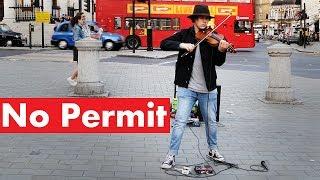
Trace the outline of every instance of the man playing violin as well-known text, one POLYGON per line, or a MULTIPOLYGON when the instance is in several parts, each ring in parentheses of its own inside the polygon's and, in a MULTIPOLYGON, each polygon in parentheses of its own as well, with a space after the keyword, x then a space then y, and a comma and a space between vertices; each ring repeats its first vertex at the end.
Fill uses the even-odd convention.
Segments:
POLYGON ((219 153, 217 143, 217 127, 216 122, 217 100, 217 96, 216 81, 217 77, 216 73, 215 66, 222 66, 225 62, 226 56, 226 52, 230 44, 224 40, 220 41, 217 47, 213 47, 206 41, 201 42, 199 46, 194 46, 197 42, 196 35, 199 31, 207 28, 208 23, 212 17, 209 10, 208 6, 204 5, 196 5, 192 15, 188 16, 193 22, 193 26, 187 29, 183 29, 172 36, 163 40, 161 43, 161 50, 179 50, 179 56, 176 64, 175 79, 175 83, 178 87, 177 91, 178 105, 170 141, 169 151, 164 162, 162 163, 161 168, 165 169, 172 168, 175 164, 175 156, 177 156, 187 121, 189 118, 192 108, 197 100, 198 100, 203 119, 205 123, 207 143, 209 149, 208 156, 213 159, 220 161, 224 161, 224 157, 219 153), (185 52, 189 52, 187 56, 182 56, 185 52))

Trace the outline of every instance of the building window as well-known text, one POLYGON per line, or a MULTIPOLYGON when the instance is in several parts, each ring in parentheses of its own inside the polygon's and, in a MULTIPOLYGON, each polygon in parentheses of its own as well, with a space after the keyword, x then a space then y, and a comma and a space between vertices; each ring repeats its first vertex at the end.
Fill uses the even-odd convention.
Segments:
POLYGON ((39 10, 39 8, 36 8, 30 4, 27 5, 21 4, 18 3, 23 3, 23 1, 21 0, 22 1, 18 1, 15 7, 11 7, 9 8, 13 8, 15 12, 15 18, 16 22, 25 21, 34 21, 35 19, 35 11, 39 10))
POLYGON ((57 1, 58 0, 52 0, 52 6, 58 6, 57 1))
POLYGON ((24 3, 24 1, 22 0, 16 0, 16 4, 19 5, 23 5, 24 3))
POLYGON ((74 12, 76 11, 74 7, 67 7, 67 15, 71 17, 74 17, 75 16, 74 12))

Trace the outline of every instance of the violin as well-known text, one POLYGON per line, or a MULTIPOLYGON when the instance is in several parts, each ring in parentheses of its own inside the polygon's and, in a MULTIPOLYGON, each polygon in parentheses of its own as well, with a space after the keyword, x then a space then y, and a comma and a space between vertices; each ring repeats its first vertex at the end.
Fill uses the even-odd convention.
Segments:
MULTIPOLYGON (((195 50, 196 48, 196 47, 200 45, 200 43, 206 40, 208 41, 208 43, 214 47, 215 47, 219 46, 220 42, 220 41, 224 39, 224 36, 219 34, 215 33, 216 28, 217 29, 226 21, 231 17, 231 14, 225 18, 222 22, 213 29, 210 27, 211 28, 206 28, 205 30, 197 32, 196 37, 198 41, 195 45, 195 50), (198 35, 198 39, 197 37, 198 35)), ((229 43, 228 51, 234 53, 236 52, 232 44, 229 43)), ((183 57, 189 54, 191 52, 186 52, 180 57, 183 57)))
MULTIPOLYGON (((201 41, 203 39, 208 42, 208 44, 212 46, 213 47, 218 47, 220 43, 220 41, 225 39, 223 35, 218 33, 214 31, 213 30, 211 27, 207 27, 207 28, 203 30, 199 30, 196 34, 196 37, 197 41, 201 41), (211 35, 207 36, 207 35, 211 33, 211 35)), ((231 43, 229 43, 229 48, 228 46, 227 52, 236 53, 236 51, 231 43)))

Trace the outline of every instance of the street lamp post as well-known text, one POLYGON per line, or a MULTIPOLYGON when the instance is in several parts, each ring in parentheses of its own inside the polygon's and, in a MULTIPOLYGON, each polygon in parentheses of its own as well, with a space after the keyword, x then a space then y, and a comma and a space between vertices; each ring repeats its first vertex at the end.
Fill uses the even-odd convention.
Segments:
POLYGON ((136 44, 135 31, 135 23, 136 25, 135 20, 135 0, 132 0, 133 7, 131 8, 133 8, 132 12, 134 13, 132 15, 133 19, 132 28, 133 32, 132 30, 133 34, 133 38, 134 36, 133 41, 133 53, 135 53, 135 44, 136 46, 135 42, 136 44))
MULTIPOLYGON (((280 23, 281 31, 283 30, 283 0, 281 0, 280 14, 281 15, 280 19, 280 23)), ((279 33, 280 33, 280 32, 279 31, 279 33)))
POLYGON ((81 14, 82 10, 82 0, 79 0, 79 11, 81 14))
MULTIPOLYGON (((42 48, 44 48, 44 24, 42 21, 42 48)), ((41 0, 41 10, 43 13, 44 9, 44 2, 45 1, 41 0)))
POLYGON ((148 0, 148 20, 147 35, 147 51, 151 51, 153 50, 152 41, 152 32, 151 17, 151 0, 148 0))
POLYGON ((304 26, 303 31, 304 37, 303 35, 304 39, 304 48, 306 48, 306 38, 307 40, 306 33, 306 19, 305 15, 306 11, 306 6, 304 2, 304 11, 303 9, 304 15, 303 13, 304 21, 304 26))

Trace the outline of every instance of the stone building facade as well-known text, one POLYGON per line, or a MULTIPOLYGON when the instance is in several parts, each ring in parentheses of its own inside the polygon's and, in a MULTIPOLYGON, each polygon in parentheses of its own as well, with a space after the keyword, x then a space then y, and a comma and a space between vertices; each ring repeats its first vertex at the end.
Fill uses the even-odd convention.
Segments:
POLYGON ((254 25, 256 30, 262 35, 266 36, 268 33, 268 28, 270 24, 269 21, 269 14, 271 5, 270 0, 255 0, 255 21, 254 25))
POLYGON ((275 31, 279 31, 283 30, 288 27, 297 27, 300 23, 300 22, 295 20, 295 16, 300 10, 301 5, 297 4, 295 0, 274 0, 271 4, 270 12, 269 16, 270 24, 270 28, 274 29, 275 31))

